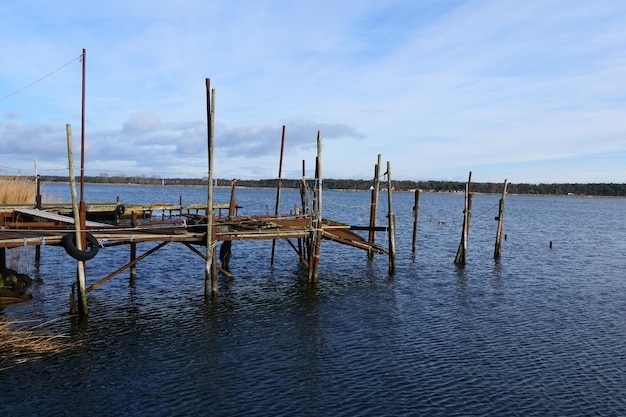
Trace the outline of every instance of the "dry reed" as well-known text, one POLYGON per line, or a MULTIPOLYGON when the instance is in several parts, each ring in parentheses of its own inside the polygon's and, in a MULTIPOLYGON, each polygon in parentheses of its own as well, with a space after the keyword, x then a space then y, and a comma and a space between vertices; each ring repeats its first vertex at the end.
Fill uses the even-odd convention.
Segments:
POLYGON ((0 372, 17 365, 40 359, 47 355, 59 353, 71 348, 79 345, 79 343, 70 341, 68 336, 62 335, 53 335, 44 333, 40 329, 45 323, 34 326, 26 326, 16 327, 16 324, 24 324, 19 322, 10 322, 6 318, 0 317, 0 372))
POLYGON ((36 197, 36 183, 28 177, 16 175, 17 176, 0 175, 0 204, 34 204, 36 197))

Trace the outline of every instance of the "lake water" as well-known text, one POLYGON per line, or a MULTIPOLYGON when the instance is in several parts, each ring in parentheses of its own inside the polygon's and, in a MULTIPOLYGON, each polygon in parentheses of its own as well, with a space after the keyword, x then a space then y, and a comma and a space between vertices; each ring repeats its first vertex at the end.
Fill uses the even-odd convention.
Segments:
MULTIPOLYGON (((69 290, 75 279, 75 264, 60 247, 43 247, 41 267, 34 269, 28 252, 8 253, 26 273, 44 279, 35 289, 33 301, 5 308, 6 317, 53 321, 45 327, 83 342, 76 348, 0 372, 0 415, 91 416, 234 416, 238 415, 363 416, 421 415, 430 416, 626 416, 626 199, 507 196, 501 261, 493 261, 498 195, 475 195, 465 267, 453 264, 461 236, 463 195, 421 194, 416 254, 411 251, 413 193, 394 193, 393 201, 397 222, 397 273, 389 275, 387 256, 377 255, 371 262, 361 250, 323 240, 318 285, 310 286, 294 252, 285 241, 277 242, 275 263, 270 266, 271 242, 234 242, 231 268, 235 281, 220 277, 218 299, 204 300, 204 261, 181 244, 169 244, 138 264, 136 280, 130 281, 126 272, 88 294, 89 318, 85 324, 67 316, 69 290)), ((118 195, 123 203, 174 203, 205 203, 206 189, 196 188, 86 185, 86 201, 114 201, 118 195)), ((370 193, 324 191, 324 217, 356 225, 368 225, 370 193)), ((89 285, 128 261, 128 247, 104 248, 87 264, 89 285)), ((263 214, 274 209, 275 190, 241 189, 236 192, 241 214, 263 214)), ((298 191, 283 190, 281 210, 288 213, 299 200, 298 191)), ((67 185, 46 185, 43 193, 70 200, 67 185)), ((387 196, 381 192, 378 224, 386 224, 387 196)), ((216 202, 228 203, 229 189, 216 189, 216 202)), ((387 235, 379 231, 376 241, 386 247, 387 235)), ((139 254, 155 245, 139 244, 139 254)))

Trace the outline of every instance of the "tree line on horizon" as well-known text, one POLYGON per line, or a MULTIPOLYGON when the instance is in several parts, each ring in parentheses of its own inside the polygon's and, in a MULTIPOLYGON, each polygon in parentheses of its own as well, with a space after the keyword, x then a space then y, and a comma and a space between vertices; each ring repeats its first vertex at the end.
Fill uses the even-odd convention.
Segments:
MULTIPOLYGON (((626 197, 626 184, 610 183, 541 183, 537 184, 523 183, 508 183, 508 193, 513 194, 536 195, 575 195, 617 197, 626 197)), ((85 176, 85 183, 108 184, 160 185, 183 186, 206 186, 208 178, 168 178, 140 176, 117 176, 99 175, 99 176, 85 176)), ((425 192, 447 192, 451 193, 464 192, 466 182, 437 180, 420 181, 402 180, 392 180, 391 184, 394 191, 410 191, 419 190, 425 192)), ((359 191, 369 190, 373 184, 373 180, 355 179, 324 179, 324 189, 359 191)), ((236 184, 240 187, 277 188, 278 179, 237 179, 236 184)), ((472 182, 471 191, 475 193, 484 193, 501 194, 504 183, 480 182, 472 182)), ((298 189, 302 179, 282 179, 281 187, 298 189)), ((40 180, 46 182, 68 182, 69 178, 65 176, 40 176, 40 180)), ((232 179, 215 179, 215 186, 231 186, 232 179)), ((386 189, 387 183, 381 180, 380 186, 386 189)))

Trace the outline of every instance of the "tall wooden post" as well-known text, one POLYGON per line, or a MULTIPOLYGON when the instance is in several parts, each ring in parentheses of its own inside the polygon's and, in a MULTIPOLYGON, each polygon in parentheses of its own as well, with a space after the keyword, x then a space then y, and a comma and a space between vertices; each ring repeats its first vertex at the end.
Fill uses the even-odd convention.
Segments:
MULTIPOLYGON (((300 185, 300 193, 302 209, 302 214, 306 216, 309 212, 307 193, 306 176, 305 164, 305 160, 302 160, 302 179, 300 185)), ((307 251, 308 243, 305 238, 298 238, 298 244, 300 257, 304 259, 308 257, 307 251)))
POLYGON ((86 78, 86 50, 83 48, 81 57, 82 63, 82 96, 81 100, 82 104, 81 117, 81 161, 80 184, 80 204, 79 208, 80 216, 79 215, 80 222, 81 238, 83 248, 87 247, 86 230, 86 207, 84 195, 85 157, 85 126, 86 78))
POLYGON ((213 164, 214 142, 214 124, 215 90, 210 90, 210 78, 205 79, 206 89, 207 111, 208 147, 208 186, 207 207, 206 211, 207 219, 207 237, 206 256, 205 279, 205 295, 211 295, 216 296, 218 291, 217 284, 217 277, 214 266, 215 262, 214 258, 215 250, 214 221, 213 198, 213 164))
POLYGON ((388 190, 388 209, 389 231, 388 235, 389 239, 389 272, 394 273, 396 269, 396 255, 395 232, 395 214, 393 213, 392 194, 392 188, 391 174, 390 163, 391 162, 387 161, 387 178, 388 182, 387 186, 388 190))
MULTIPOLYGON (((282 175, 283 155, 284 151, 285 131, 285 125, 283 125, 282 128, 281 145, 280 152, 279 167, 277 183, 277 191, 276 198, 275 215, 277 216, 279 215, 280 205, 281 187, 282 183, 282 175)), ((275 238, 272 242, 272 247, 270 264, 273 265, 275 252, 276 241, 275 238)))
POLYGON ((415 190, 415 194, 413 212, 413 224, 412 247, 412 251, 414 254, 416 250, 417 228, 418 221, 419 205, 419 199, 420 193, 419 189, 415 190))
POLYGON ((317 282, 319 274, 318 270, 321 250, 322 224, 322 165, 322 143, 321 132, 318 130, 317 141, 317 147, 316 170, 312 216, 314 216, 312 224, 312 229, 311 246, 309 259, 309 271, 308 278, 309 282, 317 282))
MULTIPOLYGON (((69 169, 69 174, 71 193, 74 221, 76 248, 81 252, 85 246, 83 246, 81 224, 80 219, 80 215, 76 192, 76 183, 74 175, 74 168, 72 142, 71 125, 67 123, 66 128, 68 153, 69 169)), ((78 314, 82 317, 87 316, 86 280, 85 273, 85 262, 83 261, 77 260, 77 277, 78 299, 78 314)))
POLYGON ((465 188, 464 211, 464 216, 461 239, 454 262, 457 264, 465 264, 466 260, 467 244, 469 229, 469 224, 471 216, 471 195, 470 191, 471 177, 471 170, 470 172, 468 181, 465 188))
POLYGON ((498 222, 496 238, 494 252, 494 259, 498 260, 501 256, 501 239, 503 224, 505 200, 508 185, 508 181, 506 178, 504 181, 502 196, 499 202, 499 208, 498 217, 496 218, 498 222))
MULTIPOLYGON (((374 175, 372 189, 371 201, 370 220, 369 225, 370 229, 368 233, 368 243, 372 246, 375 242, 375 232, 377 213, 378 201, 379 197, 380 181, 380 176, 381 154, 378 154, 378 160, 374 170, 374 175)), ((368 251, 368 259, 373 259, 374 255, 373 251, 368 251)))

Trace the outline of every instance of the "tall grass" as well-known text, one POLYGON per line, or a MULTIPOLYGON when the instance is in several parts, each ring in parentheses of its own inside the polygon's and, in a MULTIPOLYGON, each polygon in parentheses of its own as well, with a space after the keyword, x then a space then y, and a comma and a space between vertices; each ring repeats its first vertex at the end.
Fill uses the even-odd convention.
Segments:
POLYGON ((35 181, 25 176, 16 176, 0 175, 0 204, 34 204, 36 197, 36 185, 35 181))

